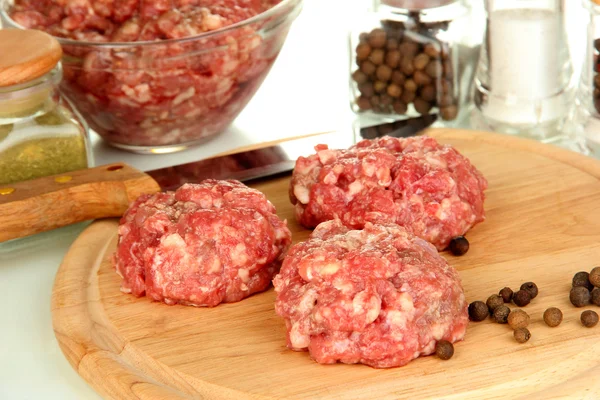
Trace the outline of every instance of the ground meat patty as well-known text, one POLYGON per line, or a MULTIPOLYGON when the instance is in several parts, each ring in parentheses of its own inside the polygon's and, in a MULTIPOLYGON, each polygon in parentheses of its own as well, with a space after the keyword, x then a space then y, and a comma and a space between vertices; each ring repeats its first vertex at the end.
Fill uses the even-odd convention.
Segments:
POLYGON ((265 290, 278 270, 282 259, 291 242, 291 235, 286 223, 277 217, 274 207, 263 194, 236 181, 206 180, 200 184, 187 184, 175 191, 142 196, 133 203, 121 219, 117 250, 113 258, 116 270, 123 278, 121 291, 139 296, 146 295, 156 301, 163 301, 168 304, 182 304, 198 306, 215 306, 222 302, 236 302, 256 292, 265 290))
POLYGON ((468 321, 467 305, 458 273, 440 256, 432 245, 409 233, 403 228, 395 224, 381 225, 367 224, 363 230, 351 230, 335 220, 320 224, 311 235, 310 239, 291 248, 274 283, 277 295, 275 310, 286 322, 288 347, 294 350, 308 350, 312 358, 320 363, 362 363, 378 368, 401 366, 420 356, 434 353, 436 342, 443 339, 454 342, 464 337, 468 321))
POLYGON ((440 250, 446 248, 452 238, 464 234, 476 224, 484 220, 484 191, 487 187, 487 181, 473 165, 453 147, 439 144, 435 139, 428 137, 416 137, 403 139, 385 137, 377 139, 362 141, 346 150, 332 150, 323 145, 316 146, 316 154, 298 159, 294 171, 290 188, 290 198, 295 207, 297 219, 304 227, 313 228, 321 222, 337 218, 352 228, 360 228, 367 222, 393 222, 403 226, 416 235, 432 243, 440 250))

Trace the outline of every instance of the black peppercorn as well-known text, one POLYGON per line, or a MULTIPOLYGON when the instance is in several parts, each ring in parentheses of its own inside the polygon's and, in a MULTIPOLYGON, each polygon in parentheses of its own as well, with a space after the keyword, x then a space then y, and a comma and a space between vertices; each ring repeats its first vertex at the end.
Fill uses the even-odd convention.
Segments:
POLYGON ((529 304, 531 300, 531 296, 529 292, 525 290, 520 290, 513 294, 513 300, 514 304, 520 307, 523 307, 529 304))
POLYGON ((490 315, 493 315, 494 310, 498 307, 504 304, 504 302, 501 296, 497 295, 492 295, 487 299, 486 304, 490 315))
POLYGON ((600 287, 600 267, 596 267, 592 269, 589 275, 589 280, 591 284, 595 287, 600 287))
POLYGON ((471 321, 478 322, 482 321, 489 315, 489 311, 488 307, 484 302, 480 301, 475 301, 470 303, 468 309, 469 318, 471 321))
POLYGON ((563 319, 563 314, 561 310, 555 307, 551 307, 546 310, 543 315, 544 322, 550 327, 554 327, 559 326, 563 319))
POLYGON ((361 43, 357 46, 356 51, 357 59, 358 61, 362 61, 366 60, 369 56, 372 50, 371 46, 369 44, 365 43, 361 43))
POLYGON ((434 85, 430 84, 423 87, 420 91, 420 95, 422 99, 428 102, 434 102, 436 99, 436 89, 434 85))
POLYGON ((437 342, 436 347, 436 354, 440 359, 445 360, 451 359, 454 353, 454 349, 453 344, 448 341, 444 340, 441 340, 437 342))
POLYGON ((517 309, 509 313, 507 322, 512 329, 524 328, 528 326, 530 321, 530 317, 524 310, 517 309))
POLYGON ((586 287, 580 286, 576 286, 571 289, 569 298, 572 304, 577 307, 582 307, 588 305, 590 301, 591 296, 589 291, 586 287))
POLYGON ((398 114, 405 114, 407 111, 407 105, 401 101, 397 101, 399 100, 393 102, 393 110, 398 114))
POLYGON ((423 53, 421 53, 416 56, 413 61, 413 65, 416 70, 424 70, 428 64, 430 60, 430 58, 427 54, 423 53))
POLYGON ((372 63, 378 66, 379 65, 383 64, 385 56, 385 54, 384 50, 380 49, 374 49, 371 53, 368 58, 372 63))
POLYGON ((420 98, 416 98, 413 103, 413 105, 415 109, 419 114, 423 115, 428 114, 432 107, 432 105, 424 100, 420 98))
POLYGON ((502 324, 506 324, 508 322, 508 318, 511 312, 510 308, 504 305, 503 305, 496 307, 493 314, 494 320, 498 323, 502 324))
POLYGON ((595 305, 600 306, 600 288, 594 288, 591 293, 591 303, 595 305))
POLYGON ((360 96, 356 99, 356 103, 361 110, 368 110, 372 108, 372 106, 369 98, 368 98, 364 96, 360 96))
POLYGON ((580 319, 581 319, 581 323, 586 327, 593 327, 597 325, 599 320, 599 318, 598 314, 594 311, 590 310, 585 310, 587 311, 582 312, 580 319))
POLYGON ((499 294, 503 299, 504 303, 509 303, 512 301, 513 295, 513 290, 508 287, 504 287, 504 288, 500 290, 499 294))
POLYGON ((440 114, 442 118, 443 119, 447 121, 453 120, 457 117, 458 113, 458 107, 455 105, 447 105, 449 106, 444 106, 440 108, 440 114))
POLYGON ((449 248, 453 255, 460 256, 465 254, 469 249, 469 243, 467 239, 463 236, 458 236, 456 237, 455 237, 450 241, 449 248))
POLYGON ((381 48, 385 46, 387 41, 387 37, 386 32, 382 29, 379 28, 375 29, 369 34, 368 41, 371 47, 376 48, 381 48))
POLYGON ((520 289, 529 292, 531 299, 534 299, 538 294, 538 288, 536 284, 532 282, 526 282, 521 285, 520 289))
POLYGON ((530 339, 531 335, 530 331, 526 328, 520 328, 515 330, 514 330, 513 334, 515 339, 518 343, 524 343, 528 341, 530 339))
POLYGON ((582 286, 580 287, 585 287, 589 290, 593 290, 592 289, 593 286, 589 280, 589 273, 584 271, 580 271, 575 274, 572 280, 572 286, 575 287, 582 286))

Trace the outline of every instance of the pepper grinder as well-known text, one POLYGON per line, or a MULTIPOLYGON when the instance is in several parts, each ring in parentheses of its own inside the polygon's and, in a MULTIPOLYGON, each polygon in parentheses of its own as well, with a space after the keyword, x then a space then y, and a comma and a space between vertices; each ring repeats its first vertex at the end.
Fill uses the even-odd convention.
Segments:
POLYGON ((475 78, 475 90, 474 97, 476 108, 473 118, 475 127, 536 139, 545 142, 557 142, 565 139, 562 128, 567 118, 573 97, 573 75, 564 22, 564 0, 486 0, 487 26, 475 78))
POLYGON ((576 101, 575 117, 575 121, 579 130, 578 133, 583 141, 587 151, 596 157, 600 156, 600 0, 583 0, 582 2, 585 9, 588 13, 586 49, 576 101))

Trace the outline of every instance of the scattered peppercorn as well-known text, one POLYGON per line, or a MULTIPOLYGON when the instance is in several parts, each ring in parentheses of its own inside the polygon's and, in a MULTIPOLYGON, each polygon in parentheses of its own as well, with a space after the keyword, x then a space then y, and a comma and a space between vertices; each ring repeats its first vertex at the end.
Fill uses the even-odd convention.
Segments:
POLYGON ((589 280, 589 273, 584 271, 580 271, 575 274, 572 281, 572 286, 575 287, 581 286, 591 290, 593 286, 589 280))
POLYGON ((493 315, 494 310, 499 306, 503 305, 505 303, 504 302, 501 296, 497 295, 492 295, 487 299, 486 304, 489 310, 489 315, 493 315))
POLYGON ((600 267, 596 267, 592 269, 589 275, 589 280, 591 284, 595 287, 600 287, 600 267))
POLYGON ((590 301, 591 296, 589 291, 586 287, 582 286, 576 286, 571 289, 569 298, 572 304, 577 307, 582 307, 588 305, 590 301))
POLYGON ((520 289, 529 292, 531 299, 534 299, 538 294, 538 289, 537 285, 533 282, 526 282, 521 285, 520 289))
POLYGON ((559 326, 563 319, 563 314, 561 310, 555 307, 550 307, 544 312, 543 317, 544 320, 546 324, 550 327, 554 327, 559 326))
POLYGON ((513 300, 514 304, 520 307, 523 307, 529 304, 531 300, 531 296, 529 292, 525 290, 520 290, 513 294, 513 300))
POLYGON ((503 305, 496 307, 493 314, 494 320, 498 323, 502 324, 506 324, 508 322, 508 318, 511 312, 510 308, 504 305, 503 305))
POLYGON ((518 343, 524 343, 526 342, 530 339, 531 335, 530 331, 526 328, 517 328, 519 329, 514 330, 513 334, 515 339, 518 343))
POLYGON ((504 303, 510 303, 512 300, 514 292, 508 287, 504 287, 506 288, 501 289, 499 293, 499 294, 503 299, 504 303))
POLYGON ((600 306, 600 288, 594 288, 591 293, 591 303, 595 305, 600 306))
POLYGON ((587 310, 581 313, 581 323, 586 327, 593 327, 597 325, 599 320, 599 318, 598 314, 594 311, 590 310, 587 310))
POLYGON ((436 347, 436 354, 440 359, 445 360, 451 359, 454 353, 454 349, 453 344, 448 341, 444 340, 441 340, 437 342, 436 347))
POLYGON ((471 321, 478 322, 482 321, 489 315, 489 311, 488 307, 484 302, 480 301, 475 301, 470 303, 468 308, 469 318, 471 321))
POLYGON ((461 256, 465 254, 469 249, 469 243, 467 239, 463 236, 459 236, 455 237, 450 241, 449 248, 453 255, 457 256, 461 256))
POLYGON ((510 312, 508 316, 507 322, 512 329, 524 328, 528 326, 530 321, 530 316, 523 310, 518 309, 510 312))

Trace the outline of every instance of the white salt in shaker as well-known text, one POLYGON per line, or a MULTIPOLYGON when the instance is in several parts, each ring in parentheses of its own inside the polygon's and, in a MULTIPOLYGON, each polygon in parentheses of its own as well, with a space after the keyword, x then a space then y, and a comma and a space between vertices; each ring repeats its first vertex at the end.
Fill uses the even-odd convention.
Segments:
POLYGON ((478 111, 475 116, 491 130, 528 137, 547 142, 563 140, 562 128, 567 117, 572 100, 572 67, 564 25, 564 0, 486 0, 487 29, 475 80, 475 101, 478 111))

